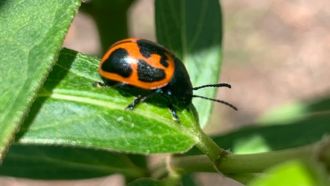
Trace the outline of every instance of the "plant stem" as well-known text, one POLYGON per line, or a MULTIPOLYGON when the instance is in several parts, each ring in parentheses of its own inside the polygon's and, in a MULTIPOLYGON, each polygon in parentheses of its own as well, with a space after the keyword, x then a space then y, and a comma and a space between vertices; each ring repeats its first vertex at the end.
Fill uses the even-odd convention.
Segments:
MULTIPOLYGON (((228 154, 223 159, 220 155, 221 161, 216 164, 217 169, 221 172, 227 175, 232 175, 255 173, 260 173, 266 169, 272 166, 285 161, 292 159, 316 159, 320 161, 329 167, 330 163, 330 152, 329 148, 330 144, 330 140, 326 138, 326 140, 310 145, 302 147, 270 152, 253 154, 243 155, 228 154)), ((171 166, 182 172, 180 173, 203 172, 216 172, 211 162, 209 162, 209 158, 214 160, 213 150, 211 155, 210 153, 207 157, 202 155, 179 157, 173 157, 171 162, 171 166)))
POLYGON ((197 148, 207 156, 215 166, 217 164, 228 154, 228 152, 220 147, 208 136, 200 129, 199 136, 200 141, 196 144, 197 148))

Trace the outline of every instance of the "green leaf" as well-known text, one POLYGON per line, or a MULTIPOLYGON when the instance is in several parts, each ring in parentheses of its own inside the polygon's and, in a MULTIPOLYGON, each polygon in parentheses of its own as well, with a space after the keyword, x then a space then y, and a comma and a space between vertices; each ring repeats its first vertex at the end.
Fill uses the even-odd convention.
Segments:
POLYGON ((128 186, 164 186, 168 185, 164 182, 150 178, 140 178, 138 179, 133 181, 128 184, 128 186))
MULTIPOLYGON (((308 144, 315 142, 319 140, 330 132, 330 113, 323 113, 321 114, 315 115, 296 121, 281 125, 276 125, 260 127, 249 127, 230 134, 220 137, 218 137, 214 140, 218 143, 227 143, 224 148, 229 148, 237 151, 240 149, 245 148, 246 150, 246 145, 250 145, 250 140, 257 137, 262 139, 263 143, 258 143, 263 146, 264 152, 272 150, 277 150, 294 147, 300 146, 308 144)), ((262 148, 259 145, 257 148, 258 149, 262 148)), ((251 148, 250 153, 254 153, 251 148)), ((261 152, 260 150, 257 151, 261 152)))
POLYGON ((284 124, 293 123, 293 122, 310 116, 316 114, 330 112, 330 96, 327 96, 319 98, 316 100, 312 100, 304 102, 296 102, 284 105, 282 105, 267 112, 259 119, 258 124, 269 125, 280 125, 284 124))
MULTIPOLYGON (((212 137, 218 145, 226 149, 233 150, 234 152, 247 153, 264 152, 272 150, 277 150, 294 147, 300 146, 308 144, 315 142, 319 140, 324 136, 330 133, 330 113, 326 112, 323 112, 318 114, 314 114, 299 120, 292 121, 285 124, 277 125, 258 126, 254 126, 246 127, 230 133, 219 136, 212 137)), ((199 154, 196 148, 189 153, 194 154, 199 154)))
POLYGON ((293 160, 281 164, 274 167, 266 171, 264 175, 259 177, 248 184, 250 186, 285 186, 289 185, 292 186, 325 186, 330 184, 326 184, 326 174, 320 168, 316 166, 312 166, 303 161, 293 160))
POLYGON ((196 182, 195 179, 196 178, 195 175, 191 174, 186 174, 181 177, 182 186, 198 186, 197 180, 196 182))
MULTIPOLYGON (((330 134, 330 97, 323 97, 316 100, 304 102, 298 102, 293 104, 282 106, 264 115, 257 124, 262 125, 266 127, 253 127, 240 130, 233 135, 227 136, 229 140, 233 140, 230 148, 236 153, 250 153, 263 152, 303 145, 317 141, 325 135, 330 134), (276 125, 284 125, 282 126, 274 126, 276 125), (287 125, 294 125, 292 126, 285 126, 287 125)), ((218 139, 217 141, 224 140, 222 139, 218 139)))
POLYGON ((190 186, 195 186, 197 185, 193 179, 193 176, 191 175, 186 175, 182 177, 181 180, 176 177, 174 177, 168 176, 161 180, 158 180, 150 178, 139 178, 129 183, 128 186, 171 186, 175 185, 190 186), (181 184, 180 182, 181 181, 181 184))
POLYGON ((65 0, 51 1, 29 0, 11 1, 13 0, 5 0, 0 3, 0 56, 1 60, 0 71, 0 87, 1 91, 0 102, 0 160, 5 150, 8 146, 20 124, 23 118, 27 113, 31 104, 36 97, 37 92, 46 78, 55 61, 62 44, 68 28, 80 4, 80 0, 65 0))
POLYGON ((169 176, 161 180, 157 180, 152 178, 139 178, 129 183, 128 186, 165 186, 182 185, 178 182, 181 181, 177 178, 179 177, 173 177, 169 176))
MULTIPOLYGON (((166 47, 173 51, 182 61, 185 65, 190 75, 191 80, 194 86, 196 86, 218 82, 219 74, 221 66, 221 51, 222 33, 221 12, 219 2, 218 0, 162 0, 155 0, 157 37, 158 41, 166 47)), ((208 120, 212 109, 212 102, 200 99, 195 99, 193 102, 199 114, 200 122, 201 126, 204 126, 208 120)), ((213 98, 216 94, 216 89, 212 88, 199 90, 195 94, 213 98)))
POLYGON ((282 105, 277 108, 271 110, 267 112, 262 116, 258 119, 258 124, 263 125, 272 125, 276 124, 277 125, 282 124, 286 124, 292 121, 298 120, 307 116, 307 114, 306 105, 302 103, 293 103, 286 105, 282 105))
POLYGON ((0 168, 0 175, 38 179, 73 179, 90 178, 110 175, 113 173, 120 173, 132 177, 139 177, 144 175, 144 171, 133 164, 131 160, 126 155, 114 153, 108 151, 78 148, 55 146, 13 145, 10 149, 0 168))
POLYGON ((101 81, 97 71, 99 60, 95 58, 87 56, 65 49, 61 53, 58 61, 38 97, 27 120, 20 131, 18 138, 20 143, 39 144, 56 144, 106 149, 116 151, 120 151, 147 154, 151 153, 180 152, 186 151, 199 141, 199 127, 196 120, 193 107, 178 112, 182 123, 174 122, 168 109, 164 106, 147 103, 142 103, 132 111, 125 110, 125 107, 133 101, 134 97, 126 93, 114 88, 99 88, 92 85, 97 81, 101 81))

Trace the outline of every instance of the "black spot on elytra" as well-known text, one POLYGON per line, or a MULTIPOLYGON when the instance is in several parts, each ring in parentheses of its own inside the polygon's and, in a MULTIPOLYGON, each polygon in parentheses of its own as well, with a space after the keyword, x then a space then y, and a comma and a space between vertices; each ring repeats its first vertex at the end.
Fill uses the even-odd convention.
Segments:
POLYGON ((127 62, 126 57, 128 56, 128 52, 124 49, 123 48, 119 48, 115 50, 114 50, 106 61, 102 64, 101 69, 104 71, 108 72, 115 73, 125 78, 130 76, 132 72, 132 69, 129 63, 127 62))
POLYGON ((164 48, 160 46, 153 42, 146 40, 145 40, 142 39, 137 41, 137 44, 139 48, 140 52, 145 58, 149 58, 152 54, 156 54, 160 56, 161 58, 160 60, 160 64, 164 66, 165 68, 169 65, 167 61, 168 59, 166 55, 164 54, 168 53, 164 48))
POLYGON ((161 80, 165 78, 166 76, 164 70, 157 68, 155 68, 153 67, 143 60, 139 60, 138 67, 138 79, 141 81, 148 82, 152 82, 161 80))
POLYGON ((167 57, 165 56, 166 57, 161 57, 160 62, 165 68, 168 67, 167 57))

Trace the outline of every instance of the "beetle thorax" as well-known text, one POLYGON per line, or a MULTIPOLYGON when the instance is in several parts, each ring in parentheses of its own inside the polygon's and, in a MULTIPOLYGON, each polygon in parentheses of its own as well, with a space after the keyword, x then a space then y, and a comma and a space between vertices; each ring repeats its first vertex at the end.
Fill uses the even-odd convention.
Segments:
POLYGON ((183 65, 183 64, 179 59, 175 59, 175 71, 173 76, 171 80, 167 86, 163 88, 164 92, 166 92, 173 103, 177 106, 181 107, 185 107, 189 105, 191 103, 192 99, 192 86, 188 73, 183 65))

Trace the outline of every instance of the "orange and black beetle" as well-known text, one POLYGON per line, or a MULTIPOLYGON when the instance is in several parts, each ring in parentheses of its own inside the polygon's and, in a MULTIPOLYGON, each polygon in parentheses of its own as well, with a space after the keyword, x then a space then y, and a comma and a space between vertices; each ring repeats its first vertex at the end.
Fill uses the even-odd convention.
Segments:
POLYGON ((193 88, 187 71, 183 63, 168 50, 165 48, 153 42, 142 39, 130 38, 116 42, 113 44, 103 57, 99 66, 99 73, 105 83, 98 83, 102 86, 108 86, 117 83, 145 90, 149 93, 145 95, 138 95, 130 105, 126 109, 133 110, 138 103, 142 102, 156 94, 161 95, 167 99, 168 106, 174 119, 179 120, 175 110, 175 107, 184 108, 191 104, 192 98, 197 97, 219 102, 227 105, 237 110, 234 106, 224 101, 203 97, 204 96, 193 95, 193 90, 208 87, 226 87, 230 88, 230 85, 225 83, 204 85, 202 86, 193 88))

